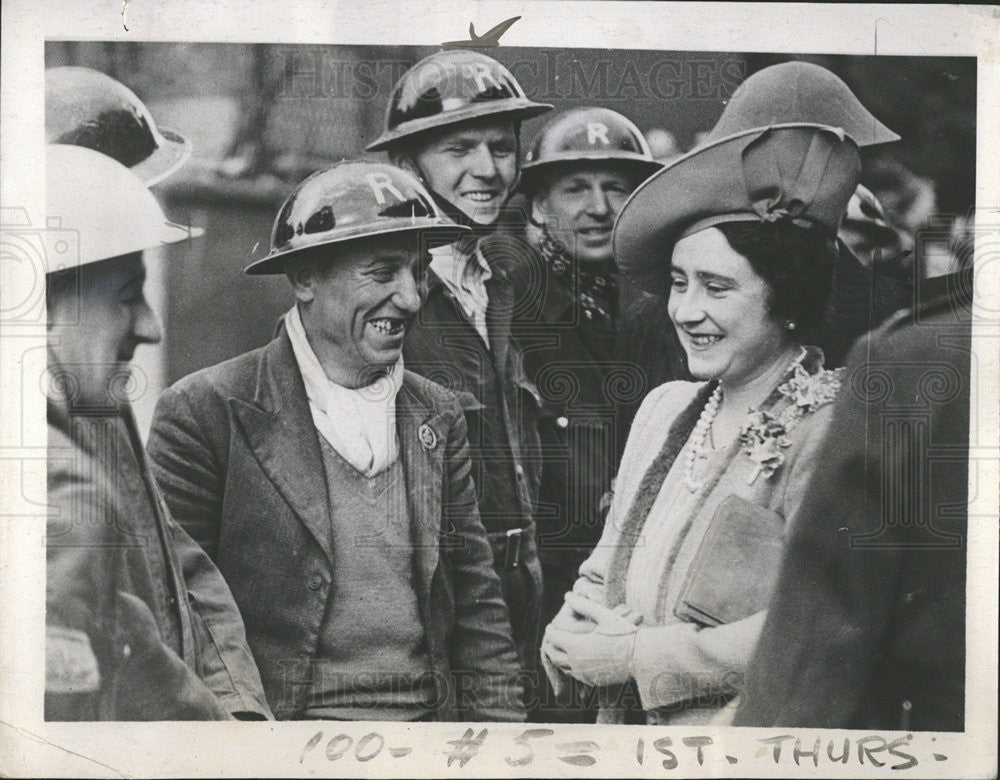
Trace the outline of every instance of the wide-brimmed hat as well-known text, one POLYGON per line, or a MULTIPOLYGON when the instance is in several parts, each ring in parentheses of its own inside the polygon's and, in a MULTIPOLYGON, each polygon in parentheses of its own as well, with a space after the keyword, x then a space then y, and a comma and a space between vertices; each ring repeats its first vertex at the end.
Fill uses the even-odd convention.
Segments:
POLYGON ((613 240, 615 259, 623 274, 643 289, 660 295, 669 291, 669 260, 673 245, 682 236, 723 222, 738 221, 774 222, 787 219, 800 226, 817 225, 833 238, 860 177, 861 161, 858 146, 840 127, 805 124, 751 129, 707 143, 672 162, 644 182, 625 203, 614 225, 613 240))
POLYGON ((900 136, 888 128, 864 107, 846 84, 832 72, 818 65, 799 61, 791 61, 765 68, 748 77, 734 92, 718 121, 706 139, 707 143, 739 133, 749 129, 806 123, 841 128, 858 146, 862 147, 900 140, 900 136))

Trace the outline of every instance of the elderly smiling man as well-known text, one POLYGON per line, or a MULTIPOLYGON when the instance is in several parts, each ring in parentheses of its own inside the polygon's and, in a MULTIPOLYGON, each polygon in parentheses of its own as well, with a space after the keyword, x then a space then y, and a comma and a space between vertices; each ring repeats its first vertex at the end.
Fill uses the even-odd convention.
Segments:
POLYGON ((440 214, 426 190, 408 173, 381 163, 342 163, 304 180, 284 204, 275 222, 270 255, 248 266, 247 274, 286 273, 297 301, 269 345, 186 377, 163 395, 155 415, 149 448, 168 501, 180 522, 217 562, 244 617, 249 641, 276 717, 354 720, 520 720, 524 717, 510 625, 475 502, 464 419, 456 398, 439 386, 402 368, 403 341, 421 305, 417 278, 426 240, 453 240, 462 229, 440 214))

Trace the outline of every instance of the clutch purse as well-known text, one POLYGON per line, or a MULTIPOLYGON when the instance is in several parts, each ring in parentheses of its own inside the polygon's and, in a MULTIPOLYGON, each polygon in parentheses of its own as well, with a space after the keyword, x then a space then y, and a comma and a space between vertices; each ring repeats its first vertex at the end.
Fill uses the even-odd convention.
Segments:
POLYGON ((674 614, 681 619, 711 627, 740 620, 766 608, 776 581, 784 547, 784 518, 778 513, 731 494, 718 506, 684 580, 674 614))

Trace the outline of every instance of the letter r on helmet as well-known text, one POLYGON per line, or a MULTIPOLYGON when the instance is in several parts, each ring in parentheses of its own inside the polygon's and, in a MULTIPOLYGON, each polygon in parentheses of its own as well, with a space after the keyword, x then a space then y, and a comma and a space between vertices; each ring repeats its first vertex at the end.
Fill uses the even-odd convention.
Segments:
POLYGON ((486 81, 488 80, 494 88, 501 88, 501 86, 492 75, 488 66, 484 63, 472 63, 473 73, 473 77, 476 83, 479 92, 484 92, 487 90, 486 81))
POLYGON ((391 179, 387 174, 377 172, 366 174, 366 178, 372 190, 376 200, 379 205, 385 205, 387 201, 383 193, 386 189, 400 201, 406 200, 402 194, 393 183, 391 179))
POLYGON ((607 125, 597 122, 587 123, 587 136, 588 144, 593 146, 599 139, 604 146, 609 146, 610 142, 607 137, 608 129, 607 125))

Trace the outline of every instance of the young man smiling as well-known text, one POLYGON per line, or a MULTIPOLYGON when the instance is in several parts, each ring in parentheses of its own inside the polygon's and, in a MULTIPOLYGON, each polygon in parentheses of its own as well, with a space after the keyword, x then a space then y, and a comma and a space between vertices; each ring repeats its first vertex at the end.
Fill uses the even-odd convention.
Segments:
POLYGON ((455 396, 403 368, 402 346, 420 308, 418 280, 426 240, 451 240, 463 230, 438 212, 426 190, 407 172, 377 163, 342 163, 302 181, 277 215, 269 255, 247 267, 247 274, 287 274, 296 300, 275 340, 264 347, 185 378, 162 395, 148 446, 167 499, 180 522, 217 562, 238 603, 270 704, 279 719, 392 720, 523 720, 511 632, 487 540, 476 509, 464 419, 455 396))
POLYGON ((540 477, 536 391, 524 374, 520 349, 510 337, 511 313, 516 306, 510 273, 530 248, 512 234, 498 234, 497 227, 508 220, 504 210, 519 175, 519 133, 521 120, 549 111, 551 106, 530 101, 506 67, 479 52, 450 50, 429 56, 415 65, 398 81, 386 112, 384 133, 366 148, 387 151, 392 162, 412 172, 425 184, 441 210, 472 232, 451 245, 432 251, 423 307, 403 350, 409 367, 457 391, 467 419, 479 510, 490 540, 524 671, 537 673, 541 572, 536 552, 533 513, 540 477))

